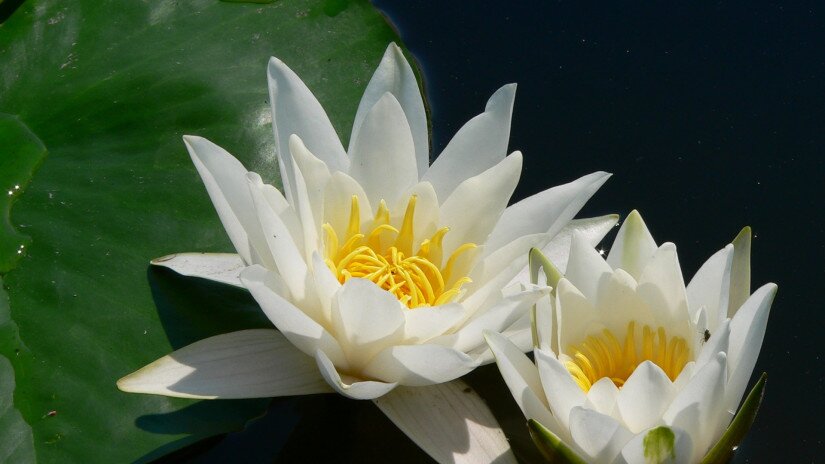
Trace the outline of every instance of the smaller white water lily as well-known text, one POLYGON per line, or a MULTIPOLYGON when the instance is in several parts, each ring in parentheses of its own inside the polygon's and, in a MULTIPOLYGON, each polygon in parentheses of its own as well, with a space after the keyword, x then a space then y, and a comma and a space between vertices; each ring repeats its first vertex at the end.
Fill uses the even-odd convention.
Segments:
POLYGON ((554 253, 563 249, 573 232, 587 234, 589 243, 596 243, 616 222, 614 215, 570 222, 589 197, 606 181, 610 174, 597 172, 507 206, 520 176, 522 157, 518 151, 506 156, 515 85, 505 85, 491 97, 484 112, 464 125, 430 167, 426 114, 417 81, 400 48, 389 46, 359 105, 347 151, 343 147, 323 109, 304 83, 281 61, 273 57, 268 68, 272 115, 283 194, 218 146, 202 138, 185 136, 186 145, 238 255, 183 254, 154 261, 182 273, 238 285, 249 290, 278 330, 251 330, 211 337, 177 351, 118 381, 124 391, 202 398, 240 398, 335 392, 356 399, 376 399, 376 403, 396 424, 439 461, 494 459, 510 451, 497 427, 472 437, 474 424, 496 424, 478 399, 448 407, 467 415, 452 430, 433 436, 434 427, 450 424, 436 408, 409 407, 413 404, 438 404, 456 390, 420 390, 414 394, 400 387, 430 386, 452 381, 493 358, 482 337, 483 329, 502 331, 529 343, 529 309, 548 289, 518 282, 516 276, 526 267, 529 248, 542 246, 554 253), (483 409, 483 419, 469 417, 483 409), (458 434, 458 443, 445 439, 458 434), (422 401, 427 391, 435 395, 422 401))
POLYGON ((538 422, 564 442, 587 463, 699 463, 729 425, 746 388, 760 350, 777 285, 769 283, 750 294, 750 231, 747 227, 734 241, 707 260, 686 287, 673 243, 657 246, 638 212, 633 211, 625 221, 606 260, 578 236, 572 239, 569 259, 563 272, 552 268, 547 275, 556 295, 540 302, 535 309, 535 365, 511 342, 495 332, 486 334, 502 375, 526 417, 538 422))

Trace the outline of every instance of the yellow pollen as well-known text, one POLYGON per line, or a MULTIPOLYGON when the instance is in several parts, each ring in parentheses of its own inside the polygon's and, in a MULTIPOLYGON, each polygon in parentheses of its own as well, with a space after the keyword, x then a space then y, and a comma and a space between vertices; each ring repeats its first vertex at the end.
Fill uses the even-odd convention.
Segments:
POLYGON ((651 361, 662 369, 671 380, 675 380, 689 360, 690 350, 684 338, 676 336, 668 338, 665 330, 662 326, 655 330, 646 325, 642 329, 642 338, 637 344, 635 322, 631 321, 628 325, 623 345, 610 330, 605 329, 600 333, 586 337, 580 344, 568 347, 571 359, 563 363, 581 389, 586 392, 599 380, 605 377, 611 379, 616 386, 621 388, 639 364, 645 361, 651 361))
POLYGON ((393 294, 409 308, 444 304, 458 296, 464 284, 471 282, 467 276, 456 276, 458 257, 477 247, 472 243, 466 243, 460 246, 443 262, 442 240, 449 229, 445 227, 438 230, 430 237, 420 242, 415 252, 414 217, 417 196, 411 196, 399 229, 391 224, 390 210, 382 199, 370 228, 362 229, 358 197, 353 194, 349 219, 343 241, 329 223, 322 225, 325 232, 325 262, 341 283, 353 277, 367 279, 393 294))

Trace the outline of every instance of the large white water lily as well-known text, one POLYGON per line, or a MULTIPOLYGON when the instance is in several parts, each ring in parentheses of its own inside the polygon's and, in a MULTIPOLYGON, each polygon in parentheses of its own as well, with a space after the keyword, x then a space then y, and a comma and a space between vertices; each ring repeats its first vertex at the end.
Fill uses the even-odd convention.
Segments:
MULTIPOLYGON (((356 114, 349 145, 345 151, 323 109, 305 84, 281 61, 272 57, 268 71, 273 123, 283 194, 218 146, 200 137, 185 136, 185 143, 238 255, 179 254, 154 261, 182 273, 247 287, 277 329, 245 331, 208 338, 173 353, 120 380, 119 387, 125 391, 205 398, 233 398, 288 395, 334 391, 355 399, 375 399, 400 386, 426 386, 451 381, 492 359, 482 337, 482 330, 508 331, 520 340, 529 339, 528 309, 549 290, 512 281, 526 265, 530 247, 544 247, 551 252, 561 249, 574 231, 588 235, 588 241, 595 244, 617 220, 612 216, 570 222, 571 218, 610 175, 599 171, 507 206, 520 175, 523 158, 518 151, 506 157, 515 85, 506 85, 492 95, 484 112, 467 122, 430 167, 428 125, 416 78, 399 47, 391 44, 367 87, 356 114)), ((407 434, 416 427, 404 419, 430 413, 416 407, 402 413, 404 392, 377 403, 407 434)))
POLYGON ((699 462, 722 434, 733 417, 747 385, 760 350, 777 285, 769 283, 750 294, 750 230, 746 228, 736 239, 705 262, 686 287, 673 243, 657 246, 639 214, 635 211, 626 219, 606 260, 580 237, 573 237, 567 269, 548 272, 549 283, 555 287, 554 296, 538 303, 535 312, 535 365, 518 348, 500 334, 486 333, 503 377, 526 417, 542 424, 588 462, 603 463, 699 462))

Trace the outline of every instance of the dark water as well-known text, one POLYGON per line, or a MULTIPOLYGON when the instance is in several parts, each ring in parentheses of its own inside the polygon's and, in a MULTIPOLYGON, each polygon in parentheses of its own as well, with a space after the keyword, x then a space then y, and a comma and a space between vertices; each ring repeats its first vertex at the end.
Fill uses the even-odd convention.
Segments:
POLYGON ((780 285, 755 373, 769 372, 766 399, 752 431, 734 462, 820 462, 825 451, 825 348, 825 305, 822 299, 825 221, 821 202, 825 197, 825 5, 821 2, 687 2, 690 6, 663 2, 602 2, 596 5, 579 2, 464 2, 380 0, 373 2, 387 14, 422 67, 431 106, 436 154, 464 122, 482 110, 488 96, 505 82, 519 83, 510 147, 525 152, 524 176, 515 195, 521 197, 598 169, 615 174, 581 213, 586 216, 640 209, 658 242, 675 241, 685 275, 690 276, 707 257, 730 241, 743 225, 752 225, 755 234, 752 262, 754 288, 772 280, 780 285))

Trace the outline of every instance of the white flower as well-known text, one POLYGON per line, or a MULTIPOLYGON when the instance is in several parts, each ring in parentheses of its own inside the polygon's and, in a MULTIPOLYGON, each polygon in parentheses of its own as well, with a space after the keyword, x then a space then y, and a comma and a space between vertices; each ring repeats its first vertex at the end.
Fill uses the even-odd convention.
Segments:
POLYGON ((183 138, 238 255, 180 254, 154 261, 183 273, 247 287, 278 330, 251 330, 211 337, 177 351, 118 381, 124 391, 204 398, 234 398, 289 395, 335 391, 352 398, 374 400, 398 386, 423 386, 454 380, 492 358, 482 336, 482 330, 506 331, 529 347, 529 309, 548 289, 515 283, 503 291, 525 267, 530 247, 543 247, 553 254, 564 248, 574 231, 585 233, 594 244, 615 224, 615 216, 569 221, 610 175, 599 171, 506 207, 520 176, 522 157, 518 151, 506 156, 515 85, 506 85, 492 95, 484 112, 465 124, 431 166, 426 115, 418 84, 400 49, 393 44, 388 48, 359 105, 346 152, 325 113, 305 84, 282 62, 272 57, 268 71, 273 123, 283 194, 218 146, 202 138, 189 136, 183 138))
POLYGON ((685 287, 674 244, 668 242, 658 248, 638 213, 634 211, 625 221, 606 261, 586 243, 574 236, 565 272, 555 285, 555 299, 546 299, 537 306, 535 366, 522 352, 499 334, 486 334, 502 374, 526 418, 536 420, 567 443, 589 463, 648 463, 651 450, 644 450, 647 432, 666 425, 668 443, 663 444, 661 427, 648 440, 666 448, 660 456, 670 462, 699 462, 728 426, 743 395, 760 350, 776 285, 768 283, 750 295, 750 232, 747 228, 729 245, 712 256, 685 287))

